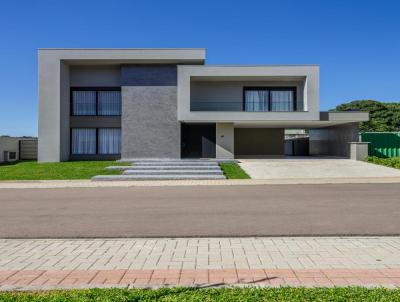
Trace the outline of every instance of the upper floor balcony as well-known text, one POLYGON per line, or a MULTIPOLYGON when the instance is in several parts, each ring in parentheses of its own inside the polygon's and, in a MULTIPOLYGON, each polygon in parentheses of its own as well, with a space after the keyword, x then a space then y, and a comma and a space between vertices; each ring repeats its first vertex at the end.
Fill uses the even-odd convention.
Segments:
POLYGON ((319 66, 207 66, 178 66, 178 120, 188 122, 229 122, 252 121, 319 120, 319 66))
POLYGON ((216 111, 239 112, 289 112, 304 111, 303 92, 304 82, 292 83, 297 86, 290 86, 291 83, 277 82, 283 86, 275 86, 278 84, 271 82, 261 82, 259 88, 252 82, 193 82, 191 84, 190 111, 216 111))

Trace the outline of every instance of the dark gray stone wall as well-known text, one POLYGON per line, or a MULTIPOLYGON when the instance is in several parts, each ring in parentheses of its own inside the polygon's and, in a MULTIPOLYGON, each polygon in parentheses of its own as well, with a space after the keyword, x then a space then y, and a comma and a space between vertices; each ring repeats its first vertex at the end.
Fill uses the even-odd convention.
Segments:
POLYGON ((122 65, 121 72, 122 86, 177 86, 177 66, 175 65, 161 64, 163 65, 151 64, 153 65, 145 64, 132 64, 128 65, 122 65))
POLYGON ((177 119, 177 86, 123 86, 121 91, 122 93, 122 158, 180 158, 180 124, 177 119))
POLYGON ((317 129, 310 129, 309 136, 310 134, 310 155, 323 155, 343 157, 350 158, 350 147, 349 142, 359 142, 359 132, 358 123, 348 123, 348 124, 317 129))

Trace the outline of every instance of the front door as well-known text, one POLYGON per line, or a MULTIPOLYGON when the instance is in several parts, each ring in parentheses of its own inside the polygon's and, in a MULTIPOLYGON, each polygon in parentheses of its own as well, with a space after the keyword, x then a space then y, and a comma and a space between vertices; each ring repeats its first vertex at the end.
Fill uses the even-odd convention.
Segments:
POLYGON ((216 149, 215 145, 216 133, 216 124, 191 124, 181 123, 181 158, 216 158, 216 149))

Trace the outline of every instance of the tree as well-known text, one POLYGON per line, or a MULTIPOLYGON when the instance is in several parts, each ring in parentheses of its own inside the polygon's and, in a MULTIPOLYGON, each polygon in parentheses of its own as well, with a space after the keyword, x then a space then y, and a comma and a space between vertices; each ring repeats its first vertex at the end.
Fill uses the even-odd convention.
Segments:
POLYGON ((356 100, 351 102, 342 104, 337 106, 333 111, 369 111, 370 115, 370 120, 367 122, 361 122, 359 126, 361 132, 365 132, 369 131, 380 132, 388 131, 389 132, 396 131, 400 131, 400 103, 383 103, 378 101, 372 100, 356 100))

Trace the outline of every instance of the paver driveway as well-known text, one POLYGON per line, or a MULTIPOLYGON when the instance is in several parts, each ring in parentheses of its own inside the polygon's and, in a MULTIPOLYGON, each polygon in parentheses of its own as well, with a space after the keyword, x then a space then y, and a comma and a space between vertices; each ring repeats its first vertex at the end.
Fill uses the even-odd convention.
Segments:
POLYGON ((295 178, 299 179, 316 178, 357 178, 380 177, 400 177, 400 170, 360 161, 354 161, 349 159, 345 159, 324 157, 288 157, 284 158, 256 159, 240 159, 240 166, 254 179, 282 179, 295 178))

